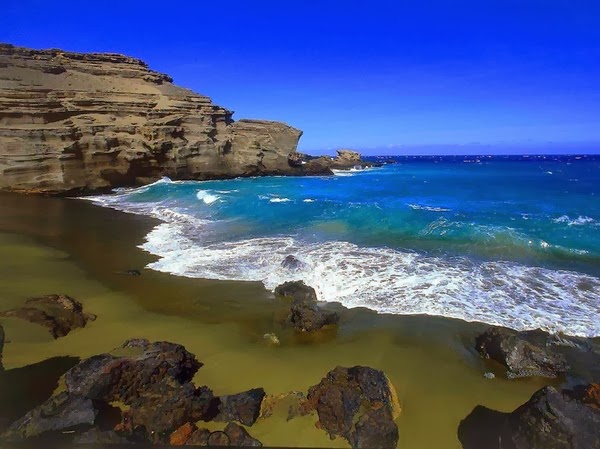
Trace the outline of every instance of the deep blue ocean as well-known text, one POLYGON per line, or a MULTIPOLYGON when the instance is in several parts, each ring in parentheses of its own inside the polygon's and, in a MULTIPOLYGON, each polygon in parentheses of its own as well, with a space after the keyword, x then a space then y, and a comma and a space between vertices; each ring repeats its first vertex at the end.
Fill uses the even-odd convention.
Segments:
POLYGON ((585 336, 600 336, 600 156, 512 156, 392 157, 372 158, 385 164, 379 168, 354 171, 338 171, 331 177, 270 177, 198 182, 172 182, 166 179, 145 187, 93 198, 98 204, 157 217, 164 222, 149 233, 142 248, 159 257, 149 268, 189 277, 262 281, 269 289, 286 280, 302 279, 317 290, 320 300, 340 302, 349 307, 363 306, 385 313, 438 315, 503 325, 521 330, 539 327, 550 331, 585 336), (287 255, 293 255, 304 264, 294 271, 281 265, 287 255))

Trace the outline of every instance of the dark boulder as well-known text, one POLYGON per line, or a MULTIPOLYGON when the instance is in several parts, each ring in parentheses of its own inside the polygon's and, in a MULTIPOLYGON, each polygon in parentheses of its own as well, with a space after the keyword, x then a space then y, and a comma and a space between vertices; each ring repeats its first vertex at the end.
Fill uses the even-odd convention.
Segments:
POLYGON ((51 294, 46 296, 28 299, 23 307, 2 312, 0 316, 9 317, 14 317, 22 319, 47 327, 54 338, 65 336, 74 329, 85 327, 88 322, 96 319, 95 315, 83 313, 82 304, 74 299, 66 295, 51 294))
POLYGON ((245 428, 235 423, 231 422, 225 427, 224 432, 228 437, 231 445, 237 447, 262 447, 262 443, 258 440, 254 438, 249 435, 245 428))
POLYGON ((183 346, 167 342, 150 343, 146 340, 129 340, 117 351, 128 355, 103 354, 91 357, 74 366, 64 374, 66 391, 52 397, 40 406, 33 409, 9 428, 7 437, 13 439, 31 438, 49 432, 59 433, 74 430, 70 438, 94 441, 107 442, 124 438, 128 441, 163 443, 168 441, 168 435, 187 422, 194 422, 205 418, 214 399, 211 391, 206 387, 196 388, 190 381, 201 365, 183 346), (125 413, 109 404, 115 400, 127 406, 125 413), (88 432, 92 426, 98 431, 88 432), (114 429, 118 435, 109 432, 114 429))
POLYGON ((560 354, 552 352, 548 349, 531 343, 516 331, 498 327, 491 327, 476 338, 476 349, 484 358, 493 360, 507 367, 507 377, 512 378, 535 376, 554 378, 566 372, 569 368, 564 357, 560 354))
POLYGON ((286 256, 286 257, 281 264, 281 266, 292 271, 296 271, 301 269, 305 267, 305 263, 295 257, 296 256, 290 255, 286 256))
POLYGON ((327 325, 336 325, 339 321, 339 315, 335 312, 324 310, 318 306, 316 292, 312 287, 305 285, 303 281, 296 281, 292 282, 286 282, 275 289, 275 295, 291 298, 289 321, 296 330, 304 332, 313 332, 322 328, 327 325))
POLYGON ((98 412, 92 400, 78 395, 71 395, 66 392, 61 393, 52 397, 42 404, 29 412, 24 416, 12 424, 2 438, 9 440, 20 440, 35 437, 51 432, 61 432, 84 428, 89 428, 94 425, 98 412))
POLYGON ((394 421, 399 415, 400 409, 395 390, 383 372, 369 367, 356 366, 351 368, 337 367, 326 375, 319 384, 309 388, 307 399, 307 407, 317 411, 319 419, 317 425, 328 433, 332 439, 340 435, 347 440, 353 448, 373 447, 384 448, 395 448, 399 438, 397 426, 394 421))
POLYGON ((211 406, 217 413, 214 417, 214 421, 220 421, 224 422, 237 421, 247 426, 252 426, 256 421, 259 416, 262 402, 265 396, 265 392, 263 388, 256 388, 241 393, 230 395, 222 396, 214 400, 211 406))
POLYGON ((552 387, 545 387, 533 394, 530 400, 511 413, 501 413, 479 405, 459 424, 458 437, 464 449, 585 449, 600 448, 600 409, 585 403, 575 397, 572 391, 559 392, 552 387))
POLYGON ((308 286, 302 281, 290 281, 282 284, 276 287, 274 291, 275 295, 277 296, 301 300, 317 302, 317 296, 315 291, 312 287, 308 286))
POLYGON ((119 401, 129 404, 133 398, 140 396, 141 392, 166 379, 181 384, 191 381, 194 375, 202 365, 196 358, 181 345, 168 342, 157 342, 151 343, 144 339, 126 341, 121 348, 136 352, 132 355, 118 356, 110 354, 103 354, 91 357, 81 362, 66 373, 65 378, 67 389, 70 393, 108 402, 119 401))
POLYGON ((129 410, 125 413, 122 429, 135 433, 136 429, 144 429, 148 440, 156 442, 167 442, 170 435, 186 423, 198 421, 205 417, 213 396, 211 390, 206 387, 196 388, 190 382, 183 385, 165 380, 146 389, 137 397, 131 401, 129 410))

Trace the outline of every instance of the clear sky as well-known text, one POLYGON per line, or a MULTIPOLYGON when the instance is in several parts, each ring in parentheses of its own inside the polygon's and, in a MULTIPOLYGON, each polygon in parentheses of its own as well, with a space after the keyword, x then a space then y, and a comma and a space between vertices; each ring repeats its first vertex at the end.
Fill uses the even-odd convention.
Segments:
POLYGON ((368 153, 441 152, 486 148, 486 152, 523 152, 522 148, 576 151, 600 152, 600 0, 521 0, 299 1, 295 0, 161 1, 54 1, 2 0, 0 7, 0 41, 37 48, 55 47, 75 51, 99 51, 118 52, 145 59, 153 69, 173 75, 176 83, 212 97, 216 103, 236 111, 235 118, 279 119, 305 131, 299 149, 316 154, 340 147, 358 148, 368 153))

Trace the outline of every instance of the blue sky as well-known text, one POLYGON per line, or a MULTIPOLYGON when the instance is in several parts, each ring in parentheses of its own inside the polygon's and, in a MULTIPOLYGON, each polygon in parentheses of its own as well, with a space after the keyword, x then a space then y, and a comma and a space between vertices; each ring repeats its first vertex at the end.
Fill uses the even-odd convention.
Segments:
POLYGON ((104 51, 124 53, 144 59, 154 69, 171 74, 177 83, 213 98, 216 103, 236 111, 235 118, 264 118, 284 121, 305 131, 299 149, 312 153, 327 152, 336 147, 352 147, 371 153, 479 151, 480 146, 490 152, 531 151, 600 151, 600 2, 596 0, 529 0, 327 1, 304 1, 150 2, 106 1, 98 2, 3 0, 0 16, 0 41, 38 48, 56 47, 76 51, 104 51))

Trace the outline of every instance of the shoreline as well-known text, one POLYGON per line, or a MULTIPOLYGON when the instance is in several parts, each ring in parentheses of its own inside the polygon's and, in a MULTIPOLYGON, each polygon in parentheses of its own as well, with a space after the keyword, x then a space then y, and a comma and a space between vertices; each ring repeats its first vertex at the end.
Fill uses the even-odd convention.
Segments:
MULTIPOLYGON (((0 284, 0 296, 13 298, 8 308, 30 296, 55 292, 71 294, 85 305, 86 310, 97 315, 98 320, 56 341, 29 326, 18 335, 13 327, 5 327, 9 342, 5 345, 4 362, 7 369, 39 362, 53 356, 86 356, 111 350, 128 338, 164 339, 182 344, 205 364, 198 374, 198 384, 208 384, 218 393, 227 394, 262 385, 269 394, 306 389, 337 365, 349 366, 363 364, 384 370, 395 386, 404 412, 397 421, 400 433, 399 448, 459 447, 456 431, 459 422, 478 404, 508 412, 527 400, 532 393, 544 385, 558 385, 562 380, 534 379, 509 380, 500 378, 489 380, 482 375, 491 368, 475 353, 472 341, 487 325, 440 317, 387 315, 363 309, 340 309, 342 320, 340 328, 322 341, 311 342, 283 330, 276 320, 285 308, 258 282, 219 281, 184 278, 142 268, 155 257, 136 247, 158 220, 100 207, 81 200, 33 197, 1 194, 0 231, 3 252, 10 246, 31 263, 13 268, 15 275, 37 280, 23 285, 18 276, 0 284), (280 335, 281 347, 271 347, 265 344, 262 335, 274 331, 280 335), (141 269, 142 276, 127 276, 117 272, 130 269, 141 269), (433 423, 440 430, 433 435, 428 431, 433 423), (247 374, 243 377, 238 375, 241 368, 247 374)), ((273 425, 274 421, 257 422, 251 433, 269 446, 289 445, 297 441, 298 431, 307 438, 306 445, 347 446, 342 439, 332 441, 307 418, 273 425)))

